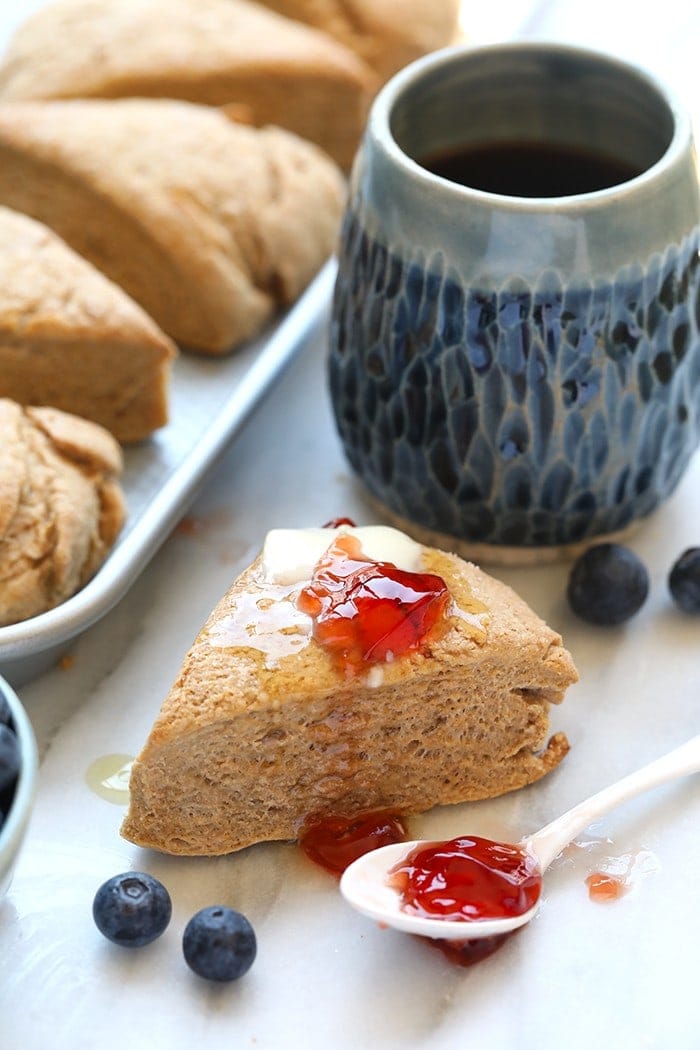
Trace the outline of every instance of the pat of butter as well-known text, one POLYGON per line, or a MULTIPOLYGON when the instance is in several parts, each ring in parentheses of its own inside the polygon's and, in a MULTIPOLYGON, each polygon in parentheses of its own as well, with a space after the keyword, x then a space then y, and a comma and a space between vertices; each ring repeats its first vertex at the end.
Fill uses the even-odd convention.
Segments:
POLYGON ((311 577, 315 565, 337 535, 344 534, 355 536, 359 541, 364 556, 371 560, 389 562, 406 571, 420 571, 423 547, 398 530, 387 526, 341 527, 336 529, 318 528, 271 530, 266 536, 262 553, 263 572, 266 582, 274 584, 293 584, 308 581, 311 577))

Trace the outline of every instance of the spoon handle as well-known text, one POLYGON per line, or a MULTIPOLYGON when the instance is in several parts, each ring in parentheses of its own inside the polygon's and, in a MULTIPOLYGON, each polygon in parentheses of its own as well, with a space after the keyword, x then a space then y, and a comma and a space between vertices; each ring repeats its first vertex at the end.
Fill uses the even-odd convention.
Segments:
POLYGON ((677 778, 700 771, 700 736, 696 736, 681 746, 595 794, 546 826, 526 840, 527 847, 537 858, 543 871, 565 846, 594 821, 614 808, 645 791, 677 778))

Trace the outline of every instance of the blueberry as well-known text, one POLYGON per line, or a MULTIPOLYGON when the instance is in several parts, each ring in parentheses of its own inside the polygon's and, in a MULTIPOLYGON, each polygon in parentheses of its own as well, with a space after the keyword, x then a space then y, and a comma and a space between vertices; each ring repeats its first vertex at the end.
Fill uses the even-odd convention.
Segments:
POLYGON ((674 601, 684 612, 693 613, 700 613, 700 547, 687 549, 677 560, 671 570, 669 577, 669 588, 674 601))
POLYGON ((591 547, 574 563, 569 578, 567 596, 572 610, 582 619, 592 624, 610 626, 621 624, 630 618, 640 609, 647 597, 649 586, 648 573, 643 563, 634 552, 618 544, 606 543, 591 547))
POLYGON ((166 928, 171 918, 172 908, 170 896, 164 886, 154 876, 139 872, 126 872, 110 879, 99 888, 93 901, 93 918, 99 930, 113 943, 126 947, 141 947, 155 940, 166 928))
POLYGON ((17 779, 21 764, 20 746, 16 735, 10 727, 4 724, 0 724, 0 793, 17 779))
POLYGON ((187 924, 183 937, 183 951, 186 962, 198 976, 215 981, 230 981, 238 979, 249 970, 256 956, 257 947, 255 933, 247 918, 240 913, 224 906, 211 906, 196 913, 187 924))

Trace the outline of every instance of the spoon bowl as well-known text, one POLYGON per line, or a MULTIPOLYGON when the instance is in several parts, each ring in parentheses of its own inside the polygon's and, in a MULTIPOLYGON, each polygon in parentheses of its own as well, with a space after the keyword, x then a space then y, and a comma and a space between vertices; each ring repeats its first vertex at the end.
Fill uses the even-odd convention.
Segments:
MULTIPOLYGON (((391 886, 388 881, 389 872, 415 849, 441 845, 430 841, 414 841, 389 845, 367 853, 349 866, 341 877, 340 890, 346 900, 358 911, 382 925, 423 937, 456 941, 466 941, 507 934, 530 921, 538 909, 539 900, 526 911, 514 916, 472 919, 460 914, 447 917, 424 917, 404 910, 400 891, 391 886)), ((700 736, 696 736, 671 752, 592 796, 519 843, 518 848, 534 859, 541 875, 566 845, 594 821, 622 803, 656 786, 700 770, 700 736)))
POLYGON ((428 842, 414 841, 384 846, 365 854, 346 869, 340 881, 340 892, 354 908, 369 918, 403 932, 428 938, 461 941, 480 939, 508 933, 529 922, 537 910, 538 904, 522 914, 507 918, 466 920, 462 919, 443 920, 411 914, 402 910, 400 894, 387 881, 387 873, 414 848, 430 845, 428 842))

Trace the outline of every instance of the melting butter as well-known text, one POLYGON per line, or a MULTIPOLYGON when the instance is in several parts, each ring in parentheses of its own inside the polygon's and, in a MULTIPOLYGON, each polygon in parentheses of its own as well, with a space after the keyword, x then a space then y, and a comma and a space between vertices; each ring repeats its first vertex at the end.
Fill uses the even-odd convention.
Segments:
POLYGON ((369 560, 390 562, 404 571, 418 571, 421 565, 422 546, 398 530, 387 526, 374 526, 352 527, 343 525, 336 529, 322 528, 292 529, 287 530, 279 529, 268 532, 263 546, 262 559, 264 577, 271 584, 290 584, 307 582, 311 577, 315 566, 337 535, 349 535, 357 538, 364 556, 369 560))
MULTIPOLYGON (((283 658, 300 652, 310 641, 312 634, 312 619, 296 607, 300 591, 311 578, 316 564, 337 535, 351 535, 358 539, 363 555, 370 560, 389 562, 406 571, 425 571, 422 546, 400 531, 387 526, 354 527, 343 525, 338 528, 279 529, 268 532, 263 546, 261 571, 252 589, 237 595, 232 610, 212 625, 207 636, 209 643, 216 648, 246 648, 256 650, 264 655, 266 668, 272 668, 283 658)), ((489 618, 486 606, 471 595, 460 594, 458 599, 453 598, 447 616, 460 619, 477 644, 485 641, 489 618)), ((371 668, 366 681, 370 687, 377 688, 383 680, 382 668, 371 668)), ((387 662, 391 662, 394 655, 387 653, 387 662)))

